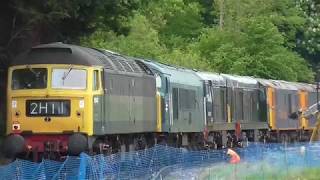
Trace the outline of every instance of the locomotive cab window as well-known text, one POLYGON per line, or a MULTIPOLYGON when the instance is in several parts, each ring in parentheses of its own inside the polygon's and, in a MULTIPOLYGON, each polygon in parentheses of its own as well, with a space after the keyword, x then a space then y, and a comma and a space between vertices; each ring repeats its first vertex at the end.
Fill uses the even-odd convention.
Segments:
POLYGON ((43 89, 47 87, 47 69, 45 68, 26 68, 24 69, 17 69, 12 72, 12 85, 11 85, 13 90, 26 89, 43 89))
POLYGON ((209 83, 205 83, 205 91, 206 99, 208 102, 212 102, 212 94, 213 90, 211 89, 213 89, 211 85, 209 83))
POLYGON ((95 90, 95 91, 100 89, 100 82, 99 71, 98 70, 94 70, 93 77, 93 90, 95 90))
POLYGON ((159 74, 155 73, 156 79, 156 86, 158 90, 160 90, 162 86, 162 82, 161 77, 159 74))
POLYGON ((173 106, 172 104, 173 108, 173 119, 177 120, 179 117, 179 110, 178 112, 179 104, 179 93, 178 88, 173 88, 172 91, 173 101, 172 99, 173 106))
POLYGON ((56 68, 52 70, 52 88, 61 89, 76 89, 81 90, 86 89, 87 79, 87 74, 86 70, 79 69, 75 69, 71 67, 68 69, 60 69, 56 68))

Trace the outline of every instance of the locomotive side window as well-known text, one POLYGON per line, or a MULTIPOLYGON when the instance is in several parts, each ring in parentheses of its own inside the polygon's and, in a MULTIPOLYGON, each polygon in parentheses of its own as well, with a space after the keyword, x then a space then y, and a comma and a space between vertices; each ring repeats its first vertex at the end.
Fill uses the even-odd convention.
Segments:
POLYGON ((288 94, 288 113, 292 113, 292 95, 290 94, 288 94))
POLYGON ((94 70, 93 79, 93 90, 99 90, 100 88, 100 84, 99 71, 98 70, 94 70))
POLYGON ((183 109, 195 109, 196 107, 196 92, 193 90, 189 90, 181 88, 179 88, 179 100, 180 108, 183 109))
POLYGON ((172 89, 172 93, 173 99, 172 97, 173 103, 172 101, 173 105, 173 119, 178 119, 178 111, 179 105, 178 107, 179 103, 179 95, 178 88, 174 88, 172 89))
POLYGON ((213 99, 212 94, 213 92, 211 84, 207 83, 204 83, 205 88, 206 102, 206 115, 207 121, 213 121, 213 114, 216 114, 214 113, 213 112, 213 105, 212 101, 213 99))
POLYGON ((221 100, 220 98, 221 106, 220 104, 221 118, 222 122, 225 122, 226 120, 227 111, 226 106, 227 108, 226 103, 226 99, 227 101, 226 96, 226 89, 224 88, 220 90, 220 94, 221 92, 220 96, 221 100))
MULTIPOLYGON (((239 97, 238 104, 239 104, 238 107, 238 120, 244 120, 244 95, 243 90, 239 90, 238 99, 239 97)), ((246 103, 248 103, 247 101, 246 103)))
POLYGON ((17 69, 12 72, 12 84, 11 86, 13 90, 26 89, 43 89, 47 87, 47 69, 45 68, 27 68, 25 69, 17 69))
POLYGON ((214 99, 213 103, 214 107, 213 108, 214 112, 213 115, 214 121, 219 122, 224 122, 225 120, 226 111, 226 107, 225 103, 226 99, 225 89, 221 87, 215 87, 213 91, 214 92, 213 95, 214 96, 213 99, 214 99))
POLYGON ((86 70, 77 69, 73 69, 71 66, 69 69, 53 69, 52 74, 52 88, 63 89, 86 89, 87 79, 87 74, 86 70))

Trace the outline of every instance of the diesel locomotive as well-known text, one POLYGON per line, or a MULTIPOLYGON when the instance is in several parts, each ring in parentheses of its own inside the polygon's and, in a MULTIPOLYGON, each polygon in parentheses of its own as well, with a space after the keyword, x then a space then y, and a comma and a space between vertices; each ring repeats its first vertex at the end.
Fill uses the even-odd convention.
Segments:
POLYGON ((52 43, 37 46, 18 56, 9 67, 7 97, 7 136, 4 142, 4 154, 8 157, 22 156, 36 161, 40 158, 56 159, 68 155, 77 155, 82 152, 97 153, 112 153, 143 149, 161 143, 177 147, 200 148, 220 148, 240 145, 244 141, 262 141, 266 142, 285 141, 302 141, 308 138, 315 123, 308 119, 296 120, 288 118, 289 114, 299 109, 304 109, 316 101, 316 93, 314 85, 223 74, 196 71, 164 64, 149 60, 125 56, 110 51, 60 43, 52 43))

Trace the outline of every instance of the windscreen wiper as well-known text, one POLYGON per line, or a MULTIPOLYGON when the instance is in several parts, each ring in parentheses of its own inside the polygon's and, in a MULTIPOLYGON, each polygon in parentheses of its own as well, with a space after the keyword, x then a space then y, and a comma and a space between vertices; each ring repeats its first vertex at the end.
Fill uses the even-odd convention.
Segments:
POLYGON ((73 67, 71 64, 70 66, 67 73, 63 75, 65 76, 62 77, 63 83, 64 81, 68 76, 72 70, 73 68, 73 67))
POLYGON ((40 72, 37 73, 34 69, 30 67, 30 65, 25 66, 27 67, 29 71, 33 73, 35 76, 35 77, 39 77, 40 72))

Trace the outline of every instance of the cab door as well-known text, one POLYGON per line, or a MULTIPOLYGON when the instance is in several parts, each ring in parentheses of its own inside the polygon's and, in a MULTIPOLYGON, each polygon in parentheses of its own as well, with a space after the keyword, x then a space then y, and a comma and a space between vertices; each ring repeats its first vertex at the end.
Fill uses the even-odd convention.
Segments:
POLYGON ((97 133, 99 134, 103 134, 104 132, 104 125, 105 127, 104 120, 104 110, 103 112, 104 107, 103 90, 102 83, 103 71, 98 69, 94 69, 93 71, 92 86, 93 98, 92 96, 93 110, 93 118, 95 134, 97 133))
POLYGON ((204 102, 205 107, 204 107, 206 112, 205 116, 206 124, 213 123, 214 119, 213 118, 214 111, 213 106, 213 90, 211 81, 205 81, 204 84, 205 96, 204 100, 205 98, 205 104, 204 102))
POLYGON ((173 127, 173 121, 175 114, 176 116, 174 109, 173 111, 174 106, 173 101, 174 103, 173 94, 173 89, 170 84, 170 79, 169 77, 165 77, 164 81, 165 83, 165 105, 164 103, 165 109, 165 119, 166 126, 170 129, 168 129, 170 132, 172 125, 173 127))

